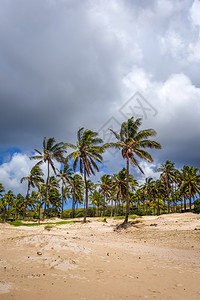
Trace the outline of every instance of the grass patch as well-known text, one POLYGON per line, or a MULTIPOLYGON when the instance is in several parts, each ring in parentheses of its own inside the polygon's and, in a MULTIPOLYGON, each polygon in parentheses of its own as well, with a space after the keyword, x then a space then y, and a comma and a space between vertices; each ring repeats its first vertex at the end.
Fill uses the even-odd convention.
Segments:
POLYGON ((36 223, 23 223, 22 221, 18 220, 16 221, 11 222, 8 224, 15 226, 15 227, 22 226, 31 226, 29 227, 33 226, 50 225, 58 225, 67 224, 79 222, 82 222, 77 220, 65 221, 56 222, 36 223))
POLYGON ((45 225, 44 229, 46 230, 50 230, 50 229, 54 228, 54 225, 50 224, 46 224, 48 225, 45 225))
POLYGON ((60 221, 53 224, 60 225, 64 224, 77 223, 82 223, 82 221, 76 220, 72 220, 68 221, 60 221))
MULTIPOLYGON (((129 219, 132 219, 141 218, 141 216, 135 215, 129 215, 129 219)), ((125 219, 125 216, 116 216, 115 215, 114 220, 117 219, 115 220, 120 219, 125 219)))
POLYGON ((18 220, 14 221, 8 223, 11 225, 16 226, 23 226, 23 225, 22 221, 18 220))
POLYGON ((107 223, 106 218, 101 218, 97 219, 98 222, 102 222, 107 223))

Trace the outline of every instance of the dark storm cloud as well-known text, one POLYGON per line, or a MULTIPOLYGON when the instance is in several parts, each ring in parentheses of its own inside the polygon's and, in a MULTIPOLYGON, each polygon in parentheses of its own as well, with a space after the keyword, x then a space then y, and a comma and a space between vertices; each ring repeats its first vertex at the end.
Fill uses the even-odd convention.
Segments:
MULTIPOLYGON (((77 130, 82 126, 96 130, 100 128, 113 116, 120 122, 125 120, 120 114, 120 107, 138 90, 158 111, 157 116, 144 119, 144 128, 155 128, 158 133, 158 139, 163 146, 163 150, 155 152, 155 165, 153 169, 146 166, 147 174, 152 174, 157 165, 167 159, 174 160, 180 165, 186 163, 200 165, 198 151, 200 144, 200 136, 198 124, 200 117, 200 79, 199 75, 200 59, 199 51, 200 45, 200 6, 198 0, 152 0, 132 1, 112 0, 108 1, 54 0, 0 0, 0 97, 1 109, 0 128, 0 150, 15 147, 21 149, 23 153, 41 147, 43 136, 55 137, 57 141, 75 142, 77 130)), ((116 172, 122 166, 123 162, 116 164, 116 160, 106 156, 109 161, 107 165, 110 171, 116 172)), ((17 166, 17 158, 27 162, 26 157, 16 156, 6 169, 8 175, 12 166, 17 166)), ((6 177, 3 172, 2 178, 6 177)))
POLYGON ((72 2, 68 1, 1 1, 1 21, 0 32, 1 44, 0 59, 2 67, 1 72, 0 92, 1 106, 1 127, 5 128, 0 137, 4 142, 5 147, 13 143, 21 147, 32 146, 31 139, 36 140, 46 135, 50 136, 55 135, 59 138, 64 137, 72 138, 74 131, 87 121, 88 127, 100 117, 100 112, 105 105, 109 111, 109 101, 114 100, 119 93, 118 80, 118 58, 120 54, 120 48, 114 40, 105 37, 101 29, 92 27, 88 15, 88 6, 81 1, 72 2), (23 138, 30 135, 30 140, 23 138))

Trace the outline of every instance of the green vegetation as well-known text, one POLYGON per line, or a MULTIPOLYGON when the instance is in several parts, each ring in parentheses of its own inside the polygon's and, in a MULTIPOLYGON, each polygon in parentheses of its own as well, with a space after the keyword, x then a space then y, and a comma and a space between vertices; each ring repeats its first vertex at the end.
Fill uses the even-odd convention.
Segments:
POLYGON ((196 213, 200 213, 200 199, 198 199, 194 201, 194 212, 196 213))
POLYGON ((78 220, 62 221, 56 222, 40 223, 25 223, 19 220, 11 222, 8 224, 15 226, 15 227, 22 226, 39 226, 46 225, 44 226, 48 228, 48 224, 49 226, 56 225, 61 225, 73 223, 82 222, 78 220))
MULTIPOLYGON (((144 159, 150 163, 153 159, 145 148, 161 148, 159 143, 150 139, 157 133, 152 129, 140 130, 141 120, 132 118, 121 124, 120 134, 111 130, 117 142, 104 144, 96 132, 82 128, 78 131, 76 145, 68 143, 56 143, 55 138, 43 139, 43 151, 35 150, 37 154, 29 158, 37 160, 36 164, 27 176, 21 178, 21 182, 27 181, 26 197, 20 194, 16 195, 10 190, 6 191, 0 182, 0 222, 8 222, 15 226, 37 226, 52 223, 40 223, 40 219, 60 217, 64 219, 84 218, 85 223, 87 217, 96 217, 100 220, 110 217, 121 219, 126 223, 128 218, 133 219, 137 216, 150 215, 159 215, 165 213, 192 211, 194 202, 194 212, 199 213, 199 200, 194 201, 200 194, 200 169, 190 166, 184 166, 177 170, 175 164, 168 160, 159 167, 160 178, 156 180, 152 178, 146 178, 143 184, 138 184, 129 170, 129 164, 137 168, 142 172, 139 159, 144 159), (89 177, 99 171, 99 167, 103 160, 103 154, 110 146, 120 149, 125 162, 126 168, 122 168, 117 174, 104 174, 98 182, 92 182, 89 177), (44 181, 44 175, 39 166, 44 162, 47 167, 47 176, 44 181), (70 200, 72 204, 71 209, 63 210, 64 205, 70 200), (61 170, 55 169, 55 162, 61 163, 61 170), (73 148, 73 152, 67 155, 67 147, 73 148), (27 221, 36 221, 33 223, 24 223, 20 220, 27 221), (50 169, 54 171, 54 176, 50 176, 50 169), (81 174, 75 173, 77 169, 81 174), (84 208, 78 207, 84 204, 84 208), (73 165, 73 170, 69 167, 73 165)), ((63 221, 51 224, 66 224, 74 221, 63 221)))

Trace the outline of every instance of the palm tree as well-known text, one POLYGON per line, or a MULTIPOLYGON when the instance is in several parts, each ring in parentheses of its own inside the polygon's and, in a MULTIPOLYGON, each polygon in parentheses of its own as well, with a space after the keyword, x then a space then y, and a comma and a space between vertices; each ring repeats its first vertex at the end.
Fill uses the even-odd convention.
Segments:
POLYGON ((115 211, 115 216, 118 213, 116 207, 117 204, 120 204, 120 199, 123 204, 123 201, 126 197, 126 170, 124 167, 118 174, 114 174, 113 179, 114 180, 113 187, 115 189, 116 193, 115 211))
POLYGON ((23 215, 24 207, 24 202, 25 200, 23 196, 19 193, 20 194, 17 194, 15 201, 15 219, 18 219, 18 215, 19 216, 23 215))
POLYGON ((83 181, 82 177, 78 174, 74 174, 76 175, 72 176, 70 181, 67 187, 69 188, 72 198, 72 218, 76 217, 75 216, 75 207, 77 203, 82 203, 83 199, 83 181))
POLYGON ((90 194, 90 202, 93 206, 93 216, 95 216, 95 211, 94 206, 98 207, 97 208, 97 215, 99 218, 100 214, 100 210, 99 208, 101 204, 102 206, 102 199, 103 199, 102 195, 99 191, 95 189, 93 192, 93 193, 90 194))
POLYGON ((100 187, 100 191, 103 195, 104 199, 103 208, 103 216, 105 216, 105 211, 106 203, 107 199, 111 196, 111 182, 112 184, 111 176, 106 174, 104 174, 101 178, 100 187))
POLYGON ((40 150, 34 149, 37 153, 37 155, 29 157, 31 158, 29 159, 35 159, 40 161, 35 166, 39 166, 43 163, 47 163, 47 173, 46 186, 45 205, 43 217, 44 219, 46 212, 46 208, 48 197, 48 188, 50 172, 50 165, 56 175, 56 168, 55 170, 54 160, 55 160, 60 163, 64 163, 65 159, 64 160, 64 155, 66 152, 66 148, 64 144, 65 143, 59 142, 61 143, 56 143, 54 138, 52 138, 46 139, 46 136, 43 140, 43 152, 38 151, 40 150))
POLYGON ((65 161, 64 168, 62 170, 58 170, 58 172, 57 177, 61 180, 62 184, 61 189, 62 198, 61 209, 61 218, 63 218, 63 211, 65 199, 64 187, 65 187, 67 183, 69 184, 72 177, 73 172, 71 168, 70 169, 69 165, 67 161, 65 161))
POLYGON ((187 191, 189 198, 189 207, 191 212, 192 206, 192 197, 193 199, 196 193, 200 194, 200 174, 198 174, 196 173, 200 170, 197 168, 185 166, 184 165, 182 176, 182 180, 181 189, 186 192, 187 191))
POLYGON ((152 199, 152 190, 154 183, 153 178, 149 177, 150 178, 146 178, 145 181, 144 185, 143 186, 144 190, 143 190, 145 195, 148 200, 147 202, 146 200, 146 210, 148 214, 147 208, 149 203, 149 206, 152 199))
POLYGON ((160 215, 160 208, 163 204, 162 200, 161 200, 165 195, 165 186, 161 180, 157 179, 157 180, 153 182, 152 191, 153 194, 156 199, 157 197, 157 215, 160 215))
POLYGON ((78 164, 79 166, 81 175, 85 176, 84 177, 85 189, 85 203, 84 220, 84 224, 86 221, 88 205, 88 195, 87 180, 87 176, 90 176, 91 174, 95 175, 95 169, 98 173, 99 169, 98 166, 96 162, 102 163, 102 155, 101 155, 104 151, 104 150, 103 146, 99 146, 99 144, 104 143, 102 139, 98 138, 98 133, 94 132, 94 131, 82 128, 78 130, 77 134, 77 138, 78 140, 76 145, 73 145, 73 148, 76 149, 75 151, 70 154, 69 154, 67 158, 69 159, 73 158, 74 161, 73 166, 74 171, 76 171, 77 167, 78 164))
POLYGON ((22 177, 20 181, 21 183, 26 180, 27 180, 28 184, 26 198, 24 208, 23 215, 23 219, 25 219, 27 205, 28 203, 30 190, 31 186, 33 189, 34 187, 39 185, 39 183, 44 182, 43 178, 41 177, 44 175, 42 171, 39 166, 34 166, 31 170, 29 176, 23 177, 22 177))
POLYGON ((110 129, 118 141, 119 142, 113 143, 109 143, 104 146, 107 147, 114 147, 122 150, 122 156, 126 161, 126 214, 125 218, 124 223, 128 223, 129 209, 129 162, 133 167, 138 167, 141 172, 144 173, 138 162, 136 158, 137 156, 148 161, 148 162, 152 162, 154 160, 148 152, 143 149, 147 148, 151 148, 160 149, 161 145, 158 142, 150 140, 148 138, 156 135, 156 131, 152 129, 140 130, 139 132, 139 128, 143 122, 141 118, 134 120, 134 116, 126 122, 122 122, 121 129, 119 134, 111 129, 110 129))
POLYGON ((170 193, 171 185, 175 178, 175 170, 174 166, 175 164, 169 160, 167 160, 165 164, 162 164, 160 168, 159 167, 158 171, 163 173, 161 173, 161 180, 165 183, 167 199, 168 199, 168 213, 170 213, 170 193))

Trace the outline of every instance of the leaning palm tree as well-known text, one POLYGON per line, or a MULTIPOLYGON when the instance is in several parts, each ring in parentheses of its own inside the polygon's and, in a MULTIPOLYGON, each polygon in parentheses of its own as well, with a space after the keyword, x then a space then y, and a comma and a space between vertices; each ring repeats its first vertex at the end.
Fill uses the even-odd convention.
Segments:
POLYGON ((33 189, 36 185, 38 188, 38 185, 44 181, 42 177, 44 175, 42 171, 39 166, 34 166, 31 170, 29 175, 25 177, 22 177, 20 181, 21 183, 26 180, 27 180, 28 184, 26 197, 25 202, 23 214, 23 219, 25 219, 27 205, 28 203, 30 190, 31 186, 33 189))
POLYGON ((154 160, 148 152, 143 149, 147 148, 151 148, 160 149, 161 145, 158 142, 150 140, 148 138, 156 135, 156 131, 152 129, 140 130, 139 132, 139 128, 143 122, 141 118, 134 120, 134 117, 131 117, 127 122, 123 122, 121 126, 120 132, 119 134, 111 129, 110 129, 118 141, 119 142, 113 143, 109 143, 105 145, 105 148, 112 147, 116 148, 121 149, 123 158, 126 159, 126 214, 125 218, 124 223, 128 223, 129 209, 129 162, 133 166, 138 168, 142 173, 144 173, 142 169, 139 165, 139 163, 136 158, 137 156, 148 161, 148 162, 152 162, 154 160))
POLYGON ((70 154, 69 154, 67 158, 69 159, 73 158, 74 161, 73 166, 74 171, 76 171, 78 164, 79 166, 81 175, 85 176, 84 177, 85 189, 85 203, 84 220, 84 224, 86 221, 88 205, 88 195, 87 180, 87 176, 89 177, 91 174, 95 175, 95 169, 98 173, 99 169, 99 168, 96 162, 102 163, 102 154, 104 150, 103 146, 98 145, 104 142, 103 141, 102 139, 98 138, 98 133, 94 132, 94 131, 82 128, 78 130, 77 135, 77 139, 78 139, 77 143, 74 147, 75 151, 70 154))
POLYGON ((46 139, 46 136, 43 140, 43 152, 38 151, 40 150, 34 149, 38 153, 35 155, 30 157, 30 159, 35 159, 40 161, 35 166, 39 166, 43 163, 47 163, 47 172, 46 187, 45 204, 43 218, 45 217, 46 211, 46 207, 48 199, 48 189, 49 183, 50 169, 50 165, 56 175, 56 168, 55 170, 54 160, 55 160, 60 163, 64 163, 65 159, 64 160, 64 155, 66 152, 65 148, 64 143, 60 142, 61 143, 56 143, 54 138, 52 138, 46 139))

